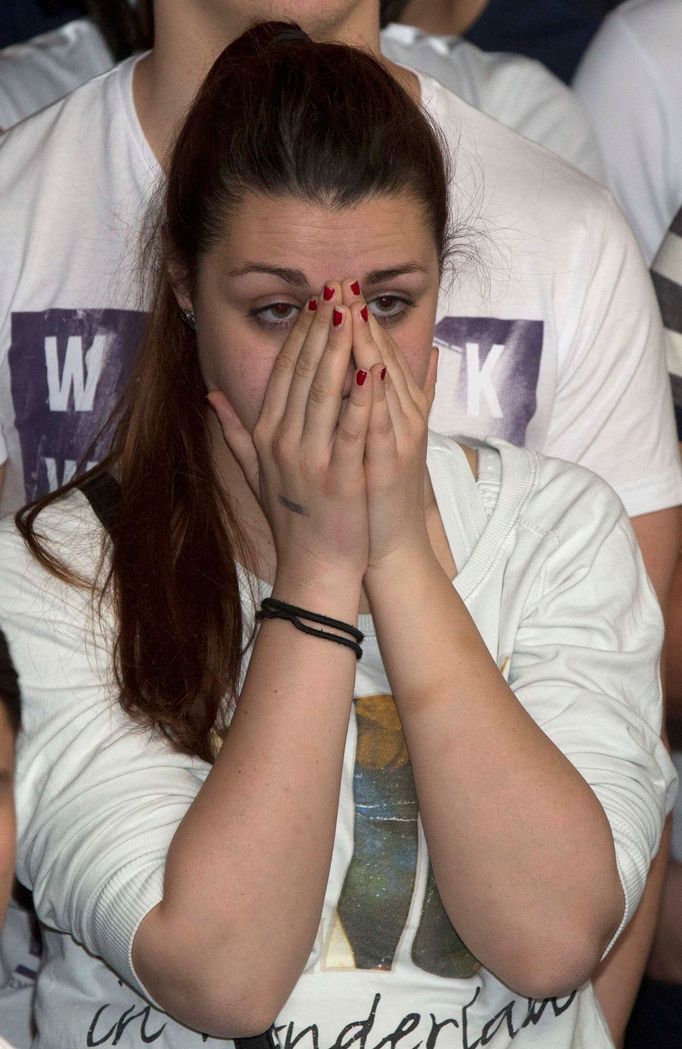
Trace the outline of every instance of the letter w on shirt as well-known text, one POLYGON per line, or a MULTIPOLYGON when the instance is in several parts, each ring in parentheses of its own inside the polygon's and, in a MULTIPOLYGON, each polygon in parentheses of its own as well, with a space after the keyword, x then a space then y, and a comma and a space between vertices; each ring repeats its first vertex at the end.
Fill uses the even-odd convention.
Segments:
POLYGON ((68 337, 63 369, 60 377, 57 341, 56 336, 46 336, 45 341, 45 358, 46 362, 49 406, 51 411, 64 412, 68 411, 70 406, 70 394, 73 393, 73 407, 77 412, 92 411, 97 386, 102 370, 106 345, 105 335, 95 335, 90 349, 84 352, 82 335, 72 335, 68 337))

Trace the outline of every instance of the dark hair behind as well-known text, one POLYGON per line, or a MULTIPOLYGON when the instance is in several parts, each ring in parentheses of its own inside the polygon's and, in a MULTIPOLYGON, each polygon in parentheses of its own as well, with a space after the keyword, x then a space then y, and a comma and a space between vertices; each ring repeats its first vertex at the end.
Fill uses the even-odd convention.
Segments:
MULTIPOLYGON (((109 459, 91 474, 114 468, 121 477, 121 502, 111 544, 111 570, 99 593, 111 586, 118 618, 116 666, 122 706, 133 717, 164 732, 179 750, 211 760, 213 730, 224 731, 225 700, 236 700, 244 642, 237 562, 249 564, 248 544, 213 467, 206 424, 205 388, 199 368, 194 333, 183 323, 169 275, 169 265, 191 293, 201 258, 229 227, 230 216, 246 194, 286 195, 340 209, 377 195, 409 193, 421 207, 441 262, 448 251, 448 181, 444 156, 429 120, 380 63, 364 51, 336 44, 314 43, 291 24, 258 24, 225 49, 212 67, 177 137, 152 242, 159 251, 150 318, 109 459)), ((17 522, 31 550, 51 571, 76 581, 34 529, 42 508, 75 486, 76 481, 18 514, 17 522)))

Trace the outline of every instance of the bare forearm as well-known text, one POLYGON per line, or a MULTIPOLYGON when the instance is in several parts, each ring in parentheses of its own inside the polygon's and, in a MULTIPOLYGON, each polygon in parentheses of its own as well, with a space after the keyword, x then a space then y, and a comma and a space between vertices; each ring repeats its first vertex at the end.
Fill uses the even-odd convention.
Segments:
POLYGON ((528 959, 546 958, 561 983, 562 953, 566 958, 565 987, 576 981, 576 966, 595 964, 619 921, 623 905, 610 830, 601 806, 581 776, 528 715, 500 675, 464 605, 435 561, 404 564, 393 583, 387 575, 366 581, 385 665, 392 685, 407 740, 429 849, 444 905, 467 946, 489 968, 516 989, 539 997, 539 992, 558 993, 561 987, 540 987, 541 973, 528 971, 528 959))
MULTIPOLYGON (((219 758, 173 839, 166 865, 163 902, 143 922, 135 942, 137 971, 153 996, 184 1022, 205 1029, 210 1018, 197 996, 187 959, 208 958, 217 998, 234 999, 234 1010, 225 1019, 238 1027, 252 1012, 249 987, 266 1015, 283 1003, 306 962, 318 926, 331 857, 346 734, 352 697, 356 658, 350 649, 302 634, 283 620, 265 621, 255 645, 245 685, 219 758)), ((284 600, 354 623, 357 617, 360 584, 336 589, 335 597, 312 590, 272 592, 284 600)))

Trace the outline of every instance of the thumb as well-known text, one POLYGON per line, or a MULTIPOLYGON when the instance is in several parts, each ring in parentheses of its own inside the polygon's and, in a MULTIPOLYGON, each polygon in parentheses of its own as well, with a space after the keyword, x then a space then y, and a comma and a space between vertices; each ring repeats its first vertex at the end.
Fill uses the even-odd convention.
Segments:
POLYGON ((259 497, 259 468, 257 455, 252 438, 241 422, 225 394, 219 390, 212 390, 206 395, 206 399, 218 418, 226 444, 239 464, 249 485, 257 497, 259 497))

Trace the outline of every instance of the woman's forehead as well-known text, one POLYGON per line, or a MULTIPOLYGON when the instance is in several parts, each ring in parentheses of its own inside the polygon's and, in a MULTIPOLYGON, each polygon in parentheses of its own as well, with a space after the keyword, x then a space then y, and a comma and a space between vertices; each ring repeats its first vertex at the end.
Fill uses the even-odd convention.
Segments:
POLYGON ((222 266, 231 274, 242 272, 255 262, 262 263, 265 259, 273 267, 300 271, 308 277, 325 279, 352 273, 359 276, 409 262, 430 272, 437 260, 434 239, 422 205, 410 194, 372 196, 347 207, 334 207, 290 197, 272 197, 249 195, 232 211, 224 236, 214 247, 222 266))

